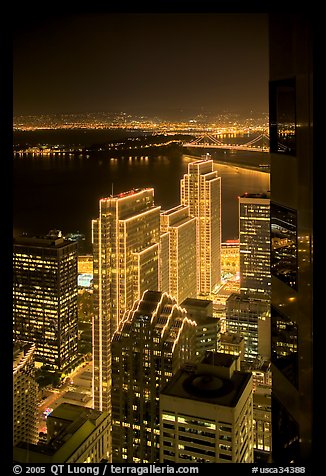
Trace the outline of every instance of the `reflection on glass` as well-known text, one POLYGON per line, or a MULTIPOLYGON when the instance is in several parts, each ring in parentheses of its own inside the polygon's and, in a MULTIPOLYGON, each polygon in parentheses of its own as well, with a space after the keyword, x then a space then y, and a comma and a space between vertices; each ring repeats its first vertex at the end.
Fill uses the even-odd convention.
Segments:
POLYGON ((291 79, 289 80, 270 82, 270 148, 271 152, 291 154, 295 156, 296 148, 295 134, 296 130, 296 110, 295 105, 296 101, 295 94, 295 81, 291 79))
POLYGON ((272 422, 273 434, 272 439, 273 455, 273 459, 280 464, 286 465, 290 463, 293 464, 300 462, 299 429, 298 423, 288 411, 275 396, 275 393, 272 398, 272 422))
POLYGON ((297 324, 289 319, 272 306, 271 311, 271 323, 272 345, 272 362, 295 387, 298 387, 298 328, 297 324))
POLYGON ((272 275, 276 277, 295 289, 297 288, 297 220, 296 211, 273 203, 271 203, 271 269, 272 275))

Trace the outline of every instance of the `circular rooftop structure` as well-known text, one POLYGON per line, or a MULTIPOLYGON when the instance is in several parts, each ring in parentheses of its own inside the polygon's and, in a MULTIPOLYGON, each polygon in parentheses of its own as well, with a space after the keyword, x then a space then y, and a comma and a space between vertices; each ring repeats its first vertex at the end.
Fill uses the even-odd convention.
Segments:
POLYGON ((217 375, 205 373, 195 373, 186 378, 183 384, 184 389, 188 393, 194 396, 206 398, 214 398, 221 397, 228 394, 232 391, 234 387, 233 383, 229 380, 224 379, 217 376, 217 375))

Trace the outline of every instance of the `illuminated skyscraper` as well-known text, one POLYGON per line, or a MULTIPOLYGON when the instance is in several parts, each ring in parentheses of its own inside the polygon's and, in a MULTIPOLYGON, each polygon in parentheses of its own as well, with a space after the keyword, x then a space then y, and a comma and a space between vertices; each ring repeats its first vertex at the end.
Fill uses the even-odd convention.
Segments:
POLYGON ((168 257, 169 269, 168 289, 162 289, 162 291, 166 291, 180 303, 188 297, 197 297, 197 259, 196 254, 197 250, 196 245, 196 218, 189 216, 189 207, 180 205, 170 210, 161 213, 161 234, 168 233, 169 237, 169 253, 168 257))
POLYGON ((240 222, 239 226, 240 240, 240 293, 255 298, 269 301, 271 293, 270 251, 270 201, 269 194, 246 194, 239 198, 239 212, 240 222))
POLYGON ((110 411, 111 371, 111 339, 126 310, 131 309, 135 300, 139 299, 146 289, 158 290, 158 262, 160 235, 160 207, 154 205, 154 192, 153 188, 133 190, 106 198, 101 199, 99 203, 99 218, 92 221, 93 263, 93 284, 94 306, 93 337, 93 387, 94 409, 110 411))
POLYGON ((156 291, 146 291, 140 300, 135 302, 131 310, 126 313, 113 337, 112 346, 112 462, 146 463, 159 461, 159 399, 160 391, 163 386, 180 367, 182 363, 194 357, 195 349, 194 343, 196 323, 188 318, 186 310, 177 305, 176 300, 167 294, 156 291))
POLYGON ((182 463, 252 463, 254 454, 253 445, 253 406, 252 377, 249 372, 243 372, 239 370, 239 357, 218 353, 208 352, 201 362, 196 364, 185 364, 172 378, 162 390, 160 397, 160 462, 165 464, 182 463))
POLYGON ((37 400, 38 386, 35 380, 34 353, 36 345, 24 342, 18 342, 14 345, 13 352, 13 444, 14 446, 21 441, 36 444, 38 441, 37 418, 37 400))
POLYGON ((188 172, 181 180, 181 204, 189 207, 190 214, 197 218, 197 239, 198 253, 197 270, 198 268, 197 286, 198 294, 205 295, 209 294, 216 285, 220 283, 221 273, 221 179, 213 168, 213 160, 199 160, 188 164, 188 172))
POLYGON ((21 237, 14 240, 13 251, 13 328, 14 340, 28 341, 35 344, 35 361, 53 370, 64 370, 77 356, 77 341, 78 337, 77 320, 77 243, 65 240, 61 236, 60 232, 54 230, 44 237, 21 237))

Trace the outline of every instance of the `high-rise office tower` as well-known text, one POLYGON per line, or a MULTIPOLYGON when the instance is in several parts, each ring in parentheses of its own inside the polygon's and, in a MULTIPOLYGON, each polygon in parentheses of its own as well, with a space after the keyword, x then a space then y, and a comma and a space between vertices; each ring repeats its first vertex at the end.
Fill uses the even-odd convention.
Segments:
POLYGON ((160 391, 163 386, 180 367, 182 363, 193 358, 195 350, 194 343, 194 333, 196 324, 188 318, 186 310, 177 305, 176 300, 167 294, 156 291, 146 291, 140 300, 135 302, 132 309, 126 313, 113 337, 112 346, 112 462, 146 463, 159 461, 159 399, 160 391))
POLYGON ((158 261, 160 237, 160 207, 154 205, 154 191, 151 187, 147 189, 138 189, 101 199, 99 203, 99 218, 92 221, 93 263, 93 284, 94 306, 93 337, 93 388, 94 408, 100 410, 110 410, 111 364, 111 343, 112 337, 126 310, 131 308, 135 300, 139 299, 146 289, 158 290, 158 261))
POLYGON ((213 301, 209 300, 191 298, 187 298, 181 303, 181 307, 186 309, 188 317, 196 323, 195 334, 195 349, 196 347, 195 358, 196 361, 201 361, 207 351, 218 351, 220 344, 220 319, 213 316, 213 301))
POLYGON ((34 444, 38 443, 37 416, 37 400, 38 386, 35 380, 34 353, 35 349, 35 345, 27 342, 15 342, 13 349, 13 444, 14 446, 21 441, 34 444))
MULTIPOLYGON (((188 297, 197 297, 197 265, 196 228, 196 218, 189 216, 189 207, 179 205, 179 206, 161 213, 161 234, 169 233, 169 249, 168 260, 169 266, 168 285, 168 289, 161 289, 176 298, 177 302, 180 303, 188 297)), ((166 272, 163 267, 161 272, 166 272)))
POLYGON ((198 274, 197 289, 199 295, 209 295, 216 285, 220 283, 221 275, 221 179, 213 168, 213 160, 199 160, 188 164, 188 172, 181 180, 181 204, 189 207, 191 215, 197 218, 197 233, 198 259, 197 264, 198 274))
POLYGON ((201 363, 184 365, 172 378, 162 390, 160 396, 160 462, 165 463, 253 463, 253 408, 252 377, 249 372, 243 372, 239 370, 239 358, 231 355, 208 352, 201 363))
POLYGON ((13 248, 13 330, 14 340, 22 340, 31 342, 35 344, 35 361, 53 370, 65 370, 77 356, 77 342, 78 338, 77 315, 77 243, 63 239, 60 232, 54 230, 44 237, 21 237, 14 239, 13 248))
POLYGON ((232 333, 239 334, 244 337, 245 345, 244 359, 248 362, 253 362, 259 355, 262 348, 264 357, 266 357, 266 350, 263 345, 260 345, 260 340, 262 344, 266 341, 266 336, 270 336, 270 302, 258 299, 254 299, 233 292, 226 301, 226 324, 227 332, 232 333), (265 335, 261 335, 261 329, 262 329, 265 335))
POLYGON ((270 200, 269 193, 263 194, 250 194, 246 193, 239 198, 239 217, 240 221, 239 225, 240 245, 240 293, 255 298, 269 301, 271 292, 270 251, 270 200))
MULTIPOLYGON (((313 218, 313 175, 313 33, 312 20, 309 12, 288 14, 269 14, 270 126, 271 172, 271 238, 272 308, 271 312, 272 328, 272 420, 273 436, 272 453, 274 462, 282 465, 310 463, 320 451, 316 450, 312 453, 313 400, 318 392, 313 395, 313 283, 313 269, 322 260, 317 252, 317 259, 313 259, 316 243, 313 244, 313 227, 318 223, 313 218)), ((319 291, 314 297, 322 296, 323 291, 321 286, 319 291)), ((319 275, 314 284, 323 283, 319 275)), ((318 419, 320 413, 314 409, 318 419)))

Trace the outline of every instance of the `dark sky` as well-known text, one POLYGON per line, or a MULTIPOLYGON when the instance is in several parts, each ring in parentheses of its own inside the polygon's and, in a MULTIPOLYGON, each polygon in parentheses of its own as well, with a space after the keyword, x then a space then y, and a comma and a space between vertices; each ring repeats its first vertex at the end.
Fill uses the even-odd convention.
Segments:
POLYGON ((120 111, 143 114, 172 115, 180 111, 184 113, 205 112, 219 113, 226 110, 244 113, 249 111, 268 112, 268 62, 267 15, 252 13, 85 13, 79 14, 46 14, 17 21, 14 28, 13 71, 13 115, 27 114, 111 111, 120 111))

